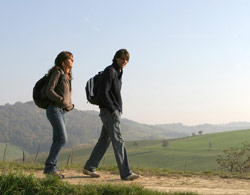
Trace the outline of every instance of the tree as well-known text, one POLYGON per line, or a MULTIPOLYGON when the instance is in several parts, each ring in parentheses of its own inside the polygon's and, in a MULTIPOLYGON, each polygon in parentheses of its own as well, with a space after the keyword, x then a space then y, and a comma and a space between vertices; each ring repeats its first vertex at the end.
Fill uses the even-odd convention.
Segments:
POLYGON ((217 159, 216 158, 217 163, 222 167, 220 168, 228 170, 232 173, 233 172, 237 172, 241 173, 250 171, 250 144, 246 143, 242 143, 242 146, 240 147, 232 147, 231 149, 225 150, 223 151, 224 155, 219 155, 217 159))
POLYGON ((168 140, 163 140, 162 143, 162 147, 167 147, 169 144, 168 140))
POLYGON ((197 132, 199 133, 197 134, 202 135, 203 133, 203 131, 201 130, 197 132))
POLYGON ((208 143, 209 149, 209 151, 211 151, 212 145, 212 143, 210 142, 208 143))

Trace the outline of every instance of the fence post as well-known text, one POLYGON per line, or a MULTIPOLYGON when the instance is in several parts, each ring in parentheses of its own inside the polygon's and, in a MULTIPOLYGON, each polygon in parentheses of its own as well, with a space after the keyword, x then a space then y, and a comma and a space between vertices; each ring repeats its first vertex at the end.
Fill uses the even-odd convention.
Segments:
POLYGON ((36 162, 40 148, 40 143, 39 143, 36 155, 34 161, 35 164, 36 162))
POLYGON ((70 158, 70 153, 68 156, 67 162, 67 166, 68 166, 70 158))
POLYGON ((3 156, 3 163, 5 161, 5 157, 7 148, 7 144, 6 144, 3 156))
POLYGON ((25 152, 23 150, 23 165, 25 162, 25 152))
POLYGON ((105 166, 105 155, 102 161, 103 166, 105 166))
POLYGON ((72 147, 71 158, 71 165, 73 161, 73 149, 72 147))
POLYGON ((184 167, 184 171, 186 171, 187 163, 188 162, 185 162, 184 167))

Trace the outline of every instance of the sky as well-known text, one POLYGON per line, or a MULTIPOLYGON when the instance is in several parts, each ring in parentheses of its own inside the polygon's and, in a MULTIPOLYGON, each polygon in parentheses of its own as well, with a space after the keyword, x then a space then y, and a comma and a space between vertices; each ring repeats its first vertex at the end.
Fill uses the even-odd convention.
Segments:
POLYGON ((142 123, 149 124, 182 123, 186 125, 194 125, 207 123, 216 124, 240 121, 250 121, 250 0, 129 0, 125 1, 117 0, 74 0, 70 1, 60 0, 40 0, 36 1, 28 0, 0 0, 0 53, 1 61, 0 92, 0 104, 32 101, 32 90, 36 81, 44 75, 53 65, 56 57, 62 50, 70 51, 74 54, 73 83, 73 93, 72 98, 76 108, 80 110, 100 110, 97 106, 87 103, 85 92, 86 81, 111 63, 115 52, 122 48, 126 48, 130 53, 130 60, 124 70, 122 87, 123 109, 123 117, 142 123))

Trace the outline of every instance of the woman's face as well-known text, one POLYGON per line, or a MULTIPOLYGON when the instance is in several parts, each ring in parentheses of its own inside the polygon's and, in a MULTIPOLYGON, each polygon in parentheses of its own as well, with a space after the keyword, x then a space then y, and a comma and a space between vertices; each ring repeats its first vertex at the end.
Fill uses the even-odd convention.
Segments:
POLYGON ((63 62, 63 66, 67 68, 68 69, 72 69, 73 67, 73 65, 74 61, 72 56, 68 58, 63 62))

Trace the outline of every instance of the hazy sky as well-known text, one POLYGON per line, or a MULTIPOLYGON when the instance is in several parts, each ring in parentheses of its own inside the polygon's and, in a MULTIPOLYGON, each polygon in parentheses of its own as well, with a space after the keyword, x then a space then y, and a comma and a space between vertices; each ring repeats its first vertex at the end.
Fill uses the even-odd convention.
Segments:
POLYGON ((36 81, 41 77, 53 66, 54 60, 58 53, 64 50, 72 51, 75 62, 73 72, 73 101, 77 109, 84 110, 98 110, 98 107, 86 103, 85 84, 88 79, 112 63, 112 59, 116 51, 121 48, 127 48, 131 55, 130 61, 124 70, 122 92, 124 107, 123 117, 147 124, 153 124, 181 122, 188 125, 194 125, 204 123, 211 123, 215 124, 236 121, 250 121, 250 0, 129 0, 125 1, 115 0, 81 0, 77 1, 51 0, 32 1, 28 0, 0 0, 0 52, 1 62, 0 91, 0 106, 8 103, 12 104, 18 101, 24 102, 32 100, 32 89, 36 81))

